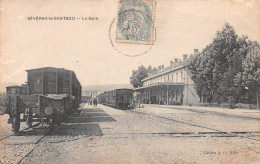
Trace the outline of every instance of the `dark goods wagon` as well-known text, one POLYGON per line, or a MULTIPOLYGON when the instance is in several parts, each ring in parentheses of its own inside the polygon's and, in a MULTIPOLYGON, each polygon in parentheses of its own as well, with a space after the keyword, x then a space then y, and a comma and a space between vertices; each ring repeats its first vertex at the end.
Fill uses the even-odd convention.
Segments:
POLYGON ((6 88, 6 94, 0 95, 0 114, 9 114, 10 117, 7 123, 11 123, 14 131, 18 133, 20 126, 20 122, 25 121, 30 128, 32 126, 32 122, 38 120, 43 124, 45 119, 50 126, 51 124, 51 129, 54 125, 58 125, 61 121, 65 117, 72 113, 73 109, 77 108, 81 100, 81 85, 78 80, 74 71, 67 70, 62 68, 45 67, 35 69, 27 70, 27 84, 23 84, 22 86, 10 86, 6 88), (24 115, 23 119, 20 118, 24 115))
POLYGON ((44 67, 45 68, 40 68, 27 70, 27 82, 29 87, 28 88, 28 93, 29 95, 36 94, 41 94, 45 95, 50 94, 68 94, 75 97, 78 104, 81 102, 81 92, 82 88, 80 83, 78 80, 76 75, 74 71, 68 70, 62 68, 44 67))
POLYGON ((75 98, 65 94, 59 95, 50 95, 46 96, 40 95, 8 95, 4 94, 0 96, 0 113, 1 115, 5 114, 9 114, 10 118, 7 122, 12 124, 12 128, 15 133, 19 132, 21 122, 26 122, 30 128, 31 125, 34 120, 40 121, 43 125, 45 119, 51 128, 60 123, 62 119, 71 114, 73 108, 76 102, 75 98), (23 116, 23 118, 20 117, 23 116))
POLYGON ((115 107, 115 98, 113 92, 114 91, 108 91, 106 95, 106 105, 113 107, 115 107))
POLYGON ((101 93, 103 94, 99 94, 97 97, 98 103, 103 104, 105 104, 105 93, 101 93))
POLYGON ((133 90, 131 89, 115 89, 115 90, 102 93, 103 94, 98 95, 98 100, 103 104, 114 108, 121 109, 129 109, 132 103, 133 99, 133 90))
POLYGON ((116 89, 113 91, 114 99, 115 100, 114 103, 115 103, 114 106, 116 108, 123 109, 127 109, 129 108, 131 103, 132 103, 133 95, 133 90, 131 89, 116 89))

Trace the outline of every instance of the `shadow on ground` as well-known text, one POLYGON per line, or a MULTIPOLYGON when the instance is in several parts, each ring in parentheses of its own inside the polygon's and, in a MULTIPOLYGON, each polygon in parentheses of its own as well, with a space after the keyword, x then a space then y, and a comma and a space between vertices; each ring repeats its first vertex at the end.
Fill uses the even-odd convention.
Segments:
POLYGON ((51 132, 51 136, 55 136, 60 137, 64 136, 67 137, 84 136, 103 136, 102 131, 99 125, 97 124, 64 124, 52 133, 51 132))
MULTIPOLYGON (((103 110, 99 108, 92 108, 90 109, 84 109, 75 111, 74 115, 70 116, 69 117, 69 118, 65 120, 63 124, 51 133, 50 132, 50 136, 54 136, 63 137, 72 136, 72 137, 81 135, 94 136, 102 136, 102 131, 98 123, 103 122, 116 122, 116 120, 109 115, 103 110)), ((33 129, 29 129, 24 131, 21 131, 14 136, 43 136, 49 133, 50 131, 50 127, 46 125, 42 127, 39 123, 35 125, 33 129)))
POLYGON ((83 109, 80 111, 76 111, 73 116, 66 120, 62 126, 60 127, 52 133, 50 134, 53 136, 67 136, 71 137, 83 135, 84 136, 103 136, 102 131, 98 123, 103 122, 116 122, 116 120, 114 119, 103 110, 99 108, 92 108, 88 109, 83 109))
POLYGON ((49 128, 48 126, 44 126, 42 127, 41 125, 39 126, 38 127, 39 124, 40 123, 36 124, 37 126, 35 126, 32 128, 22 131, 18 132, 20 133, 15 134, 15 136, 42 136, 47 135, 45 134, 49 132, 49 128))
POLYGON ((109 115, 103 110, 99 108, 92 108, 88 109, 83 109, 80 113, 76 113, 73 117, 67 120, 66 123, 90 123, 107 122, 116 122, 116 120, 109 115))

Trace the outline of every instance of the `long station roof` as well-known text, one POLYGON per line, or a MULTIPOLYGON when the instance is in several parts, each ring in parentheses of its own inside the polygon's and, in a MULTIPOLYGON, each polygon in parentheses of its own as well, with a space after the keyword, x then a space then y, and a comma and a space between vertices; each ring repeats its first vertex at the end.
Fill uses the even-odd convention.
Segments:
POLYGON ((140 81, 142 81, 142 82, 153 78, 167 73, 180 69, 187 66, 188 65, 186 62, 178 66, 174 67, 171 66, 166 68, 159 72, 151 75, 147 77, 140 81))
POLYGON ((135 91, 147 88, 155 87, 166 86, 183 86, 186 84, 183 82, 174 83, 170 82, 160 82, 156 83, 153 83, 153 84, 140 87, 132 89, 135 91))

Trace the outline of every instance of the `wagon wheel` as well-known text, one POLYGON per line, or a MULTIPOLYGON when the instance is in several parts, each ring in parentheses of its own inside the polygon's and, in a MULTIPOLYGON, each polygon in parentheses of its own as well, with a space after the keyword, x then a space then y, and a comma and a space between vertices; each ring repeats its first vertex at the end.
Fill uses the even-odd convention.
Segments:
POLYGON ((16 133, 18 133, 20 128, 20 114, 15 115, 17 116, 13 116, 12 121, 12 130, 16 133))

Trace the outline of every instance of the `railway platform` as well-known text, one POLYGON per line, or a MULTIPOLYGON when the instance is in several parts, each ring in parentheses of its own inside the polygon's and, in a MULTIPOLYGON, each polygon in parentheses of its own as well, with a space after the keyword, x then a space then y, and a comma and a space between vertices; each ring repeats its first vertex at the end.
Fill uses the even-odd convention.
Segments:
MULTIPOLYGON (((23 143, 15 144, 3 144, 0 150, 4 150, 0 154, 0 163, 21 163, 19 164, 36 163, 48 160, 48 163, 136 163, 166 163, 170 161, 173 163, 248 163, 248 157, 250 157, 250 163, 257 163, 259 160, 259 150, 260 137, 259 120, 251 118, 259 113, 251 113, 250 117, 242 112, 250 112, 247 110, 243 110, 237 115, 230 113, 223 112, 210 108, 202 108, 200 109, 191 107, 169 106, 146 105, 142 108, 138 108, 130 110, 122 110, 113 108, 99 104, 96 106, 85 104, 81 104, 79 109, 75 110, 73 115, 72 115, 50 133, 44 135, 36 142, 28 143, 28 138, 35 138, 40 137, 32 133, 43 128, 36 128, 31 132, 19 132, 20 135, 14 137, 28 137, 23 143)), ((15 138, 11 136, 2 141, 2 143, 15 138)), ((225 109, 234 112, 237 110, 225 109)))
POLYGON ((260 120, 260 110, 250 109, 241 109, 235 108, 237 109, 232 109, 213 107, 209 107, 191 106, 185 106, 167 105, 148 104, 142 104, 141 106, 145 108, 137 108, 137 110, 138 110, 155 113, 159 114, 160 113, 166 112, 169 110, 173 109, 182 111, 187 111, 199 113, 205 113, 219 115, 221 116, 222 115, 233 117, 238 117, 251 119, 260 120), (160 110, 163 109, 165 110, 160 110))

